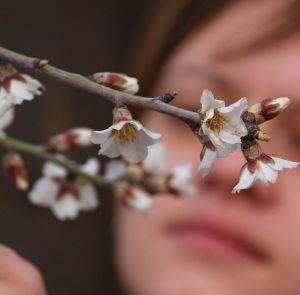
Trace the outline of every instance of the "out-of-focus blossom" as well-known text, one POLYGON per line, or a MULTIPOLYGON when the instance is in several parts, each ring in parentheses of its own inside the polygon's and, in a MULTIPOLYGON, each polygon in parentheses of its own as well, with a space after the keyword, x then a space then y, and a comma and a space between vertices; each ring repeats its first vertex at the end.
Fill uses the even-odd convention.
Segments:
POLYGON ((92 130, 88 128, 73 128, 67 131, 56 135, 51 138, 50 139, 47 145, 47 149, 51 151, 60 152, 64 152, 73 149, 83 148, 88 147, 92 144, 91 141, 91 136, 92 130))
POLYGON ((3 135, 4 130, 13 122, 14 116, 14 109, 12 108, 8 110, 4 113, 5 114, 0 115, 0 136, 3 135))
POLYGON ((128 93, 133 94, 137 93, 139 89, 138 80, 125 74, 109 72, 103 72, 99 73, 93 74, 91 78, 97 83, 114 89, 128 93))
MULTIPOLYGON (((73 179, 69 179, 67 170, 51 162, 46 162, 43 168, 43 177, 37 180, 29 194, 29 199, 33 204, 44 207, 49 207, 56 217, 61 220, 72 219, 76 218, 81 210, 88 211, 95 209, 98 205, 97 191, 94 185, 80 177, 77 177, 73 179)), ((82 171, 83 171, 92 175, 96 175, 99 169, 99 160, 91 158, 82 167, 82 171)))
POLYGON ((137 187, 131 185, 126 182, 120 182, 115 185, 115 194, 117 199, 118 199, 128 208, 143 215, 145 215, 150 211, 153 206, 153 200, 150 194, 147 193, 141 189, 137 187))
POLYGON ((278 177, 279 172, 286 168, 297 168, 300 164, 299 162, 294 162, 282 159, 282 158, 264 154, 261 154, 258 158, 254 159, 248 159, 247 163, 242 167, 241 172, 239 183, 233 188, 232 193, 238 193, 242 190, 247 189, 254 185, 256 183, 267 185, 270 181, 270 183, 275 183, 278 177))
POLYGON ((148 147, 156 142, 161 138, 161 134, 153 132, 143 127, 141 123, 132 119, 132 115, 126 107, 115 108, 114 113, 113 124, 107 129, 100 131, 92 131, 91 141, 95 144, 100 144, 99 154, 102 154, 111 158, 122 156, 130 162, 137 163, 143 161, 147 157, 148 151, 148 147))
POLYGON ((8 151, 5 155, 3 159, 3 163, 4 169, 6 173, 16 186, 19 189, 24 191, 27 190, 29 185, 27 171, 23 160, 20 154, 17 153, 13 151, 8 151))
POLYGON ((28 101, 33 99, 35 95, 41 95, 44 88, 41 83, 37 80, 30 77, 29 75, 17 73, 6 77, 2 80, 1 84, 0 93, 0 100, 8 101, 11 105, 22 104, 24 100, 28 100, 28 101))
POLYGON ((250 107, 249 107, 248 111, 254 114, 256 119, 256 124, 260 124, 277 116, 284 110, 288 107, 290 103, 290 99, 287 97, 280 97, 276 98, 266 99, 259 103, 255 104, 250 107))
POLYGON ((187 163, 183 163, 185 164, 179 164, 174 167, 171 173, 171 174, 169 182, 169 188, 178 195, 183 196, 189 197, 193 197, 196 195, 197 191, 196 187, 193 181, 193 174, 194 176, 192 164, 187 163))

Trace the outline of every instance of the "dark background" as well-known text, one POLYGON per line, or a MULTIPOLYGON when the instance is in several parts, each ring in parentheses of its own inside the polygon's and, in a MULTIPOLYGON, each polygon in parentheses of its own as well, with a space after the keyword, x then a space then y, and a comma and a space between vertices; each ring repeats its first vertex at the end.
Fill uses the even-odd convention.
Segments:
MULTIPOLYGON (((69 0, 55 1, 32 0, 20 1, 2 1, 0 12, 0 31, 1 41, 0 45, 27 55, 49 59, 51 64, 66 70, 83 74, 89 74, 100 71, 113 71, 126 72, 126 59, 131 50, 139 41, 138 36, 158 1, 148 0, 108 0, 75 1, 69 0)), ((59 295, 94 294, 120 294, 112 260, 113 246, 111 226, 112 214, 112 199, 109 191, 98 190, 102 206, 91 213, 81 213, 77 220, 63 222, 56 220, 50 211, 30 204, 25 193, 17 191, 1 170, 0 175, 0 242, 12 247, 23 256, 38 266, 44 276, 49 294, 59 295)), ((37 77, 48 88, 45 94, 17 108, 14 124, 8 129, 9 135, 34 143, 43 143, 52 135, 75 126, 84 126, 100 130, 108 127, 110 123, 112 105, 98 97, 87 94, 50 80, 37 77)), ((25 155, 26 164, 30 173, 31 184, 40 176, 41 161, 25 155)), ((93 147, 88 150, 69 155, 81 162, 97 153, 97 147, 93 147)))

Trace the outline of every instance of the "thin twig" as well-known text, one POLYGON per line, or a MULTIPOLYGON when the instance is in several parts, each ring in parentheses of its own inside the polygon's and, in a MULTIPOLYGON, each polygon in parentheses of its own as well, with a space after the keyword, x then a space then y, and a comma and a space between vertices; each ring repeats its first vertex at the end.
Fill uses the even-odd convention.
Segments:
MULTIPOLYGON (((70 86, 77 88, 84 91, 107 99, 114 103, 118 101, 128 105, 154 110, 177 118, 187 123, 197 124, 201 125, 198 113, 170 105, 162 101, 159 97, 153 98, 138 96, 129 94, 103 86, 91 81, 82 75, 71 73, 49 65, 47 60, 34 58, 23 55, 4 48, 0 46, 0 60, 8 62, 16 66, 37 74, 52 78, 70 86)), ((162 95, 163 98, 166 95, 162 95)))
POLYGON ((6 135, 0 135, 0 144, 8 148, 12 148, 13 150, 28 154, 33 155, 44 160, 53 162, 65 168, 70 172, 82 177, 89 181, 93 182, 98 185, 105 185, 106 183, 100 175, 92 175, 85 172, 73 161, 67 159, 63 159, 45 151, 42 146, 35 145, 22 141, 13 138, 6 135))

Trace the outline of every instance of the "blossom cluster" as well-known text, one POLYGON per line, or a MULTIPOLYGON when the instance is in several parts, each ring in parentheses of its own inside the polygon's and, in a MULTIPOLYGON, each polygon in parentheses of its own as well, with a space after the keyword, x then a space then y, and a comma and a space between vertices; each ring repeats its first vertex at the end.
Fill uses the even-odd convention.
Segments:
MULTIPOLYGON (((194 181, 195 175, 191 163, 182 163, 170 168, 167 152, 162 142, 162 135, 146 128, 139 121, 134 119, 131 112, 127 106, 118 101, 114 107, 111 126, 104 130, 97 131, 84 127, 72 128, 51 137, 40 149, 52 161, 47 161, 42 168, 42 175, 33 185, 28 194, 28 198, 33 204, 50 209, 59 220, 75 219, 81 211, 91 211, 98 207, 99 203, 96 186, 92 181, 100 177, 102 182, 111 186, 117 199, 128 208, 144 215, 153 207, 155 198, 161 194, 171 194, 176 197, 192 197, 198 194, 194 181), (84 165, 76 165, 76 169, 70 169, 70 165, 63 164, 69 161, 64 154, 71 150, 89 147, 93 144, 101 145, 98 154, 112 158, 106 165, 101 176, 99 159, 94 158, 88 159, 84 165)), ((199 124, 192 129, 202 145, 198 172, 204 177, 210 173, 217 158, 226 157, 237 149, 241 150, 246 160, 241 170, 240 179, 236 186, 232 189, 232 193, 237 193, 252 186, 256 183, 265 184, 276 182, 279 172, 286 168, 297 168, 300 163, 285 160, 277 156, 265 154, 258 141, 268 141, 272 139, 260 129, 261 124, 276 117, 289 105, 290 100, 286 97, 267 99, 249 107, 245 96, 227 107, 225 101, 208 90, 204 90, 200 99, 199 124)), ((26 74, 22 74, 9 64, 0 61, 0 137, 6 137, 5 129, 13 122, 15 107, 42 94, 45 88, 40 82, 26 74)), ((28 190, 30 186, 24 160, 17 151, 10 149, 3 155, 3 165, 8 176, 20 190, 28 190)), ((94 82, 113 89, 135 95, 139 88, 137 80, 124 74, 104 72, 95 74, 89 77, 94 82)), ((73 168, 75 162, 70 162, 73 168)))

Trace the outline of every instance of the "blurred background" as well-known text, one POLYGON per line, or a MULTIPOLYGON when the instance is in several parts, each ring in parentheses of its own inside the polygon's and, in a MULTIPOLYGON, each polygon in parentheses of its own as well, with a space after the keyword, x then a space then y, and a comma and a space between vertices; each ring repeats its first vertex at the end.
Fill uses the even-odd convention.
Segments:
MULTIPOLYGON (((126 72, 127 58, 134 45, 139 42, 138 37, 151 13, 159 1, 147 0, 112 0, 108 1, 98 0, 81 1, 71 0, 58 0, 46 1, 40 0, 22 1, 5 1, 1 3, 0 24, 1 46, 17 51, 26 55, 48 59, 52 65, 69 71, 88 75, 100 71, 109 71, 126 72)), ((61 295, 72 294, 117 294, 118 284, 114 271, 112 253, 113 246, 111 221, 113 212, 110 192, 101 190, 100 195, 101 205, 97 210, 90 213, 81 213, 78 219, 64 222, 58 221, 49 210, 33 206, 28 202, 26 194, 16 190, 1 170, 0 175, 0 242, 13 248, 26 258, 38 266, 44 276, 49 294, 61 295)), ((10 135, 26 141, 39 144, 44 142, 51 136, 75 126, 86 126, 97 130, 107 128, 111 119, 112 104, 96 97, 47 79, 37 78, 48 88, 44 95, 17 108, 15 122, 8 130, 10 135)), ((31 183, 40 176, 42 162, 34 158, 25 156, 30 175, 31 183)), ((87 157, 97 153, 97 147, 69 155, 83 163, 87 157)))

